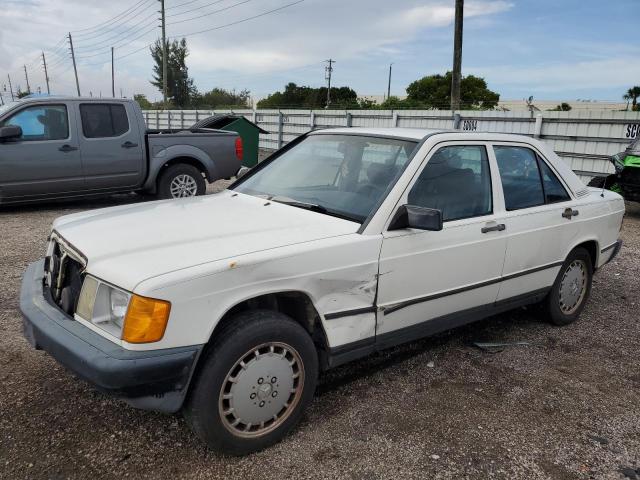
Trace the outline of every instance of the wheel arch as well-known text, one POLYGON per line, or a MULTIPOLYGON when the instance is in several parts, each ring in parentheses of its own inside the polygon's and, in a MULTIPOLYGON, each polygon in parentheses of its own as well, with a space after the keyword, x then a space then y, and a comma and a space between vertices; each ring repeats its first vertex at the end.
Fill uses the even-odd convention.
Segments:
POLYGON ((223 313, 210 334, 201 356, 202 359, 213 343, 213 339, 218 335, 232 322, 234 317, 241 312, 253 310, 269 310, 281 313, 298 323, 305 329, 312 339, 316 347, 322 369, 326 365, 329 348, 329 344, 320 314, 309 294, 299 290, 282 290, 273 292, 258 294, 242 300, 238 300, 223 313))
POLYGON ((595 239, 587 239, 578 243, 571 248, 565 257, 566 258, 571 252, 577 248, 584 248, 588 252, 591 259, 592 266, 592 270, 596 271, 598 267, 600 252, 599 242, 595 239))

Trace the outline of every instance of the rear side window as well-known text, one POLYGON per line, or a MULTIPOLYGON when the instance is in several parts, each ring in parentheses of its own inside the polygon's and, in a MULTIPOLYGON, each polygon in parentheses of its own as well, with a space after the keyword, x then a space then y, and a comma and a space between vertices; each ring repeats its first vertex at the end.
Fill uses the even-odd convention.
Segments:
POLYGON ((536 153, 527 148, 508 146, 493 146, 501 178, 505 200, 505 206, 507 210, 515 210, 545 204, 545 199, 536 153))
POLYGON ((128 119, 124 105, 116 104, 81 104, 80 109, 82 123, 83 133, 86 138, 104 138, 121 136, 129 130, 128 119))
POLYGON ((570 198, 567 192, 559 180, 547 164, 542 159, 538 159, 541 167, 543 183, 546 203, 555 203, 570 200, 570 198))
POLYGON ((67 110, 64 105, 39 105, 28 107, 21 110, 4 121, 1 126, 5 126, 12 125, 21 127, 23 133, 20 140, 25 141, 38 141, 59 140, 66 139, 69 135, 69 130, 67 110))
POLYGON ((443 221, 448 221, 492 214, 492 193, 488 157, 484 146, 476 146, 467 145, 444 147, 435 152, 426 165, 408 195, 408 204, 442 210, 443 221))

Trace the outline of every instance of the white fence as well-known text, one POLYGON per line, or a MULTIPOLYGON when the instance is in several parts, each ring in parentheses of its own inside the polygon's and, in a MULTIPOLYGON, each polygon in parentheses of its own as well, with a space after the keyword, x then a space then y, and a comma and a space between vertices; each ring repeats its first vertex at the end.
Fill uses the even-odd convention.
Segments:
POLYGON ((342 126, 365 127, 405 127, 447 129, 455 128, 463 130, 514 133, 537 137, 549 144, 585 181, 594 176, 610 173, 614 170, 606 158, 623 150, 640 132, 640 112, 597 111, 593 110, 570 112, 541 112, 515 111, 511 112, 489 111, 462 111, 455 114, 450 111, 423 110, 240 110, 174 110, 170 111, 143 111, 149 128, 187 128, 197 121, 211 115, 231 113, 244 116, 270 133, 260 135, 260 147, 264 149, 277 149, 302 134, 312 129, 342 126))

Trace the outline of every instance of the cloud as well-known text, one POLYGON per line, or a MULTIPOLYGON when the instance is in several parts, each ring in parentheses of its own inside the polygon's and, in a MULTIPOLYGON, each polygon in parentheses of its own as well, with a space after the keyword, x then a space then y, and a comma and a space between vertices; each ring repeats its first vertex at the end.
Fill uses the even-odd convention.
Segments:
POLYGON ((496 85, 508 85, 512 87, 520 87, 523 91, 544 93, 549 92, 571 92, 596 88, 606 85, 610 88, 624 88, 636 83, 640 75, 640 65, 635 57, 620 57, 601 60, 560 63, 533 64, 516 68, 509 66, 494 66, 490 67, 476 66, 465 67, 465 72, 497 80, 496 85))

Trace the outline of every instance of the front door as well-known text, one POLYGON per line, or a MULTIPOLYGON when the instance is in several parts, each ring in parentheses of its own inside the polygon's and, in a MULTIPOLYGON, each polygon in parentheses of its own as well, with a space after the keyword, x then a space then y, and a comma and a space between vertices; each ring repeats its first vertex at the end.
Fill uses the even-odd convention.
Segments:
POLYGON ((0 200, 5 201, 28 200, 51 195, 55 196, 82 190, 84 185, 77 132, 71 127, 74 112, 68 110, 66 104, 40 104, 27 106, 19 110, 3 121, 1 126, 13 125, 22 127, 22 138, 0 143, 0 200))
POLYGON ((79 115, 81 122, 79 134, 83 137, 81 153, 87 187, 92 190, 107 189, 119 189, 129 187, 134 187, 142 183, 144 172, 144 147, 143 142, 144 132, 140 132, 131 103, 104 103, 88 102, 79 104, 79 115))
POLYGON ((439 209, 443 215, 443 229, 439 231, 421 231, 409 229, 384 232, 379 271, 377 342, 383 347, 388 346, 454 327, 492 304, 497 296, 506 247, 506 238, 501 221, 501 214, 493 212, 497 197, 492 190, 492 184, 496 184, 495 172, 490 167, 487 145, 456 142, 435 147, 422 170, 414 177, 399 203, 439 209))

